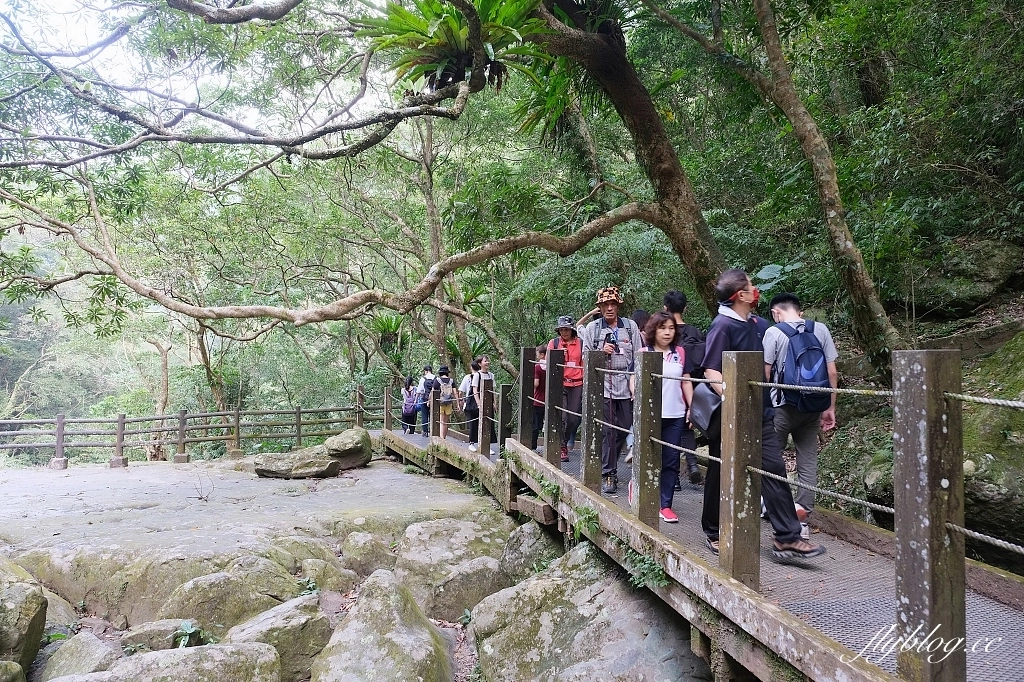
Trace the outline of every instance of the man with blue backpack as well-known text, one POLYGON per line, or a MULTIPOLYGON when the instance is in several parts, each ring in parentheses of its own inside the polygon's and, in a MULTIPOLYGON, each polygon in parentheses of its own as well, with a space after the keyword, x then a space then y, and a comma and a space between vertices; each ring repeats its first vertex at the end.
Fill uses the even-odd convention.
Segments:
MULTIPOLYGON (((793 293, 780 293, 772 298, 770 305, 771 315, 777 324, 766 331, 763 339, 766 374, 771 382, 810 388, 838 388, 838 375, 835 363, 838 354, 829 330, 824 324, 803 319, 799 299, 793 293)), ((828 431, 835 426, 836 393, 771 388, 771 398, 775 410, 774 425, 781 447, 785 448, 788 438, 792 436, 796 451, 798 480, 804 485, 817 485, 818 431, 828 431)), ((809 514, 814 507, 814 492, 800 487, 795 494, 795 503, 809 514)), ((802 537, 809 538, 809 526, 802 522, 802 537)))

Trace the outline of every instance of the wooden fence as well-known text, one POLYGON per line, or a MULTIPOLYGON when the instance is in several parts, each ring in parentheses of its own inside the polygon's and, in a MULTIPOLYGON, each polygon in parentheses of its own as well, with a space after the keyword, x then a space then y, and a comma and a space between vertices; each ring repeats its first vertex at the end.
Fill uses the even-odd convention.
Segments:
POLYGON ((115 418, 67 418, 62 413, 51 419, 0 420, 0 451, 50 450, 52 454, 48 467, 58 469, 67 469, 70 449, 110 449, 113 453, 109 463, 111 467, 127 467, 126 449, 149 449, 168 446, 175 447, 174 462, 189 462, 188 445, 210 443, 226 443, 230 449, 241 450, 243 440, 292 440, 295 447, 302 447, 303 440, 340 434, 346 428, 372 422, 389 423, 390 397, 385 391, 382 404, 367 405, 364 389, 361 385, 355 393, 354 404, 350 406, 257 411, 236 409, 232 411, 193 413, 182 410, 175 414, 128 417, 121 413, 115 418))

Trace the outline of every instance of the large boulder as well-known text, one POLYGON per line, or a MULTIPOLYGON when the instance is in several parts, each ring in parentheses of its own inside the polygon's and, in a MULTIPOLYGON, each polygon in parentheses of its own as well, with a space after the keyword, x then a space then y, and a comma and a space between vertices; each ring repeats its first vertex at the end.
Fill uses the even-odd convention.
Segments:
POLYGON ((42 588, 34 578, 24 569, 14 564, 4 557, 0 557, 0 660, 12 661, 27 670, 38 652, 46 621, 47 602, 42 588))
POLYGON ((337 555, 337 547, 335 543, 319 538, 294 535, 277 537, 272 542, 273 546, 286 552, 294 558, 296 566, 300 565, 302 560, 309 559, 319 559, 333 564, 339 568, 344 566, 337 555))
POLYGON ((26 678, 22 667, 18 664, 12 661, 0 661, 0 682, 25 682, 26 678))
POLYGON ((512 582, 507 574, 501 570, 498 560, 488 556, 483 556, 460 563, 453 567, 447 576, 435 587, 431 601, 431 618, 455 623, 467 610, 471 611, 482 599, 511 585, 512 582))
POLYGON ((258 593, 275 599, 278 603, 286 601, 298 596, 302 589, 295 577, 288 572, 278 564, 263 557, 249 555, 236 558, 230 565, 228 569, 229 573, 241 579, 253 590, 258 593))
POLYGON ((330 437, 325 441, 324 446, 327 454, 338 462, 342 470, 357 468, 367 465, 372 460, 372 442, 369 432, 365 429, 357 427, 345 431, 338 435, 330 437))
POLYGON ((182 627, 183 619, 163 619, 142 624, 132 628, 121 635, 120 642, 123 648, 128 648, 139 651, 156 651, 174 648, 173 634, 182 627))
MULTIPOLYGON (((394 572, 398 580, 408 587, 416 601, 427 615, 433 617, 438 587, 445 583, 454 569, 461 564, 480 557, 496 559, 500 556, 512 528, 504 522, 496 520, 493 526, 482 518, 483 523, 452 519, 439 519, 410 525, 406 530, 399 547, 399 553, 394 572)), ((449 592, 446 599, 448 605, 457 601, 457 596, 449 592)))
POLYGON ((109 670, 121 656, 121 651, 86 630, 65 641, 47 661, 39 681, 43 682, 70 675, 90 673, 109 670))
POLYGON ((283 453, 261 453, 255 459, 255 472, 257 476, 267 478, 301 479, 308 478, 327 478, 337 476, 341 468, 339 461, 327 455, 323 446, 319 445, 301 450, 283 453))
POLYGON ((262 643, 215 645, 172 649, 134 655, 119 662, 110 671, 56 678, 51 682, 180 682, 185 679, 191 682, 280 682, 280 666, 278 654, 273 647, 262 643))
POLYGON ((47 601, 46 624, 46 628, 66 628, 78 621, 80 616, 73 606, 66 600, 43 586, 43 591, 47 601))
POLYGON ((924 254, 925 261, 919 265, 924 271, 923 276, 914 280, 913 290, 900 293, 900 303, 913 300, 917 314, 935 317, 954 317, 990 301, 1021 269, 1024 248, 1002 240, 982 240, 970 243, 952 242, 935 247, 924 254))
POLYGON ((564 554, 562 546, 535 521, 531 521, 513 530, 505 545, 499 561, 501 569, 514 583, 519 582, 546 568, 551 562, 564 554))
POLYGON ((692 652, 687 644, 690 634, 688 623, 647 590, 635 590, 621 576, 621 572, 589 543, 582 543, 542 572, 477 604, 469 630, 476 643, 483 678, 493 682, 516 682, 530 680, 566 682, 711 679, 711 674, 705 663, 692 652))
POLYGON ((203 628, 218 636, 228 629, 278 605, 281 601, 255 590, 242 578, 227 572, 219 572, 189 580, 173 592, 158 612, 157 617, 161 619, 177 618, 194 620, 203 628))
POLYGON ((452 678, 451 653, 447 642, 438 629, 427 620, 407 589, 397 581, 393 573, 381 569, 371 575, 363 585, 356 603, 335 630, 327 646, 313 662, 311 682, 338 682, 345 680, 364 682, 389 682, 397 680, 428 682, 449 682, 452 678))
POLYGON ((313 658, 322 651, 332 636, 332 628, 328 619, 320 610, 317 595, 307 595, 284 603, 232 628, 223 639, 224 643, 260 642, 271 645, 276 649, 280 657, 282 682, 298 682, 309 678, 313 658))
POLYGON ((332 563, 317 559, 304 559, 301 563, 301 573, 307 580, 311 580, 318 590, 342 592, 348 592, 360 583, 360 576, 350 569, 339 569, 332 563))
POLYGON ((107 549, 82 546, 70 548, 57 546, 53 548, 33 550, 17 556, 17 562, 43 583, 72 603, 84 602, 86 611, 112 619, 124 615, 130 625, 154 620, 160 607, 177 588, 191 579, 222 570, 228 558, 209 550, 192 547, 153 550, 142 553, 126 549, 107 549))
POLYGON ((344 566, 363 576, 367 576, 379 569, 393 570, 398 557, 375 536, 369 533, 356 531, 348 534, 342 544, 342 554, 344 566))

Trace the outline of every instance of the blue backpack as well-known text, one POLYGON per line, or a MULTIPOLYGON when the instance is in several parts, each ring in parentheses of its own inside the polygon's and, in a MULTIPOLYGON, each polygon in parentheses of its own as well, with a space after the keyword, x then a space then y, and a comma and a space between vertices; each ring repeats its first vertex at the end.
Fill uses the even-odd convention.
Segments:
MULTIPOLYGON (((793 328, 790 324, 783 322, 775 326, 790 339, 780 383, 815 388, 830 388, 827 364, 823 348, 814 333, 814 321, 807 320, 802 331, 793 328)), ((783 389, 785 403, 794 406, 799 412, 812 413, 826 411, 831 405, 831 394, 823 392, 807 392, 794 389, 783 389)))

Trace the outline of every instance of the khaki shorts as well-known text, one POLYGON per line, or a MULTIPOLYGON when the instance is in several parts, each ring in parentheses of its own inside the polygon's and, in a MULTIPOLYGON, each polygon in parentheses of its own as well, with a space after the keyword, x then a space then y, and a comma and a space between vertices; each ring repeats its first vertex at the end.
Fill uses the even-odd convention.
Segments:
POLYGON ((448 416, 452 415, 454 406, 454 404, 450 404, 446 405, 439 405, 439 409, 441 414, 448 416))

